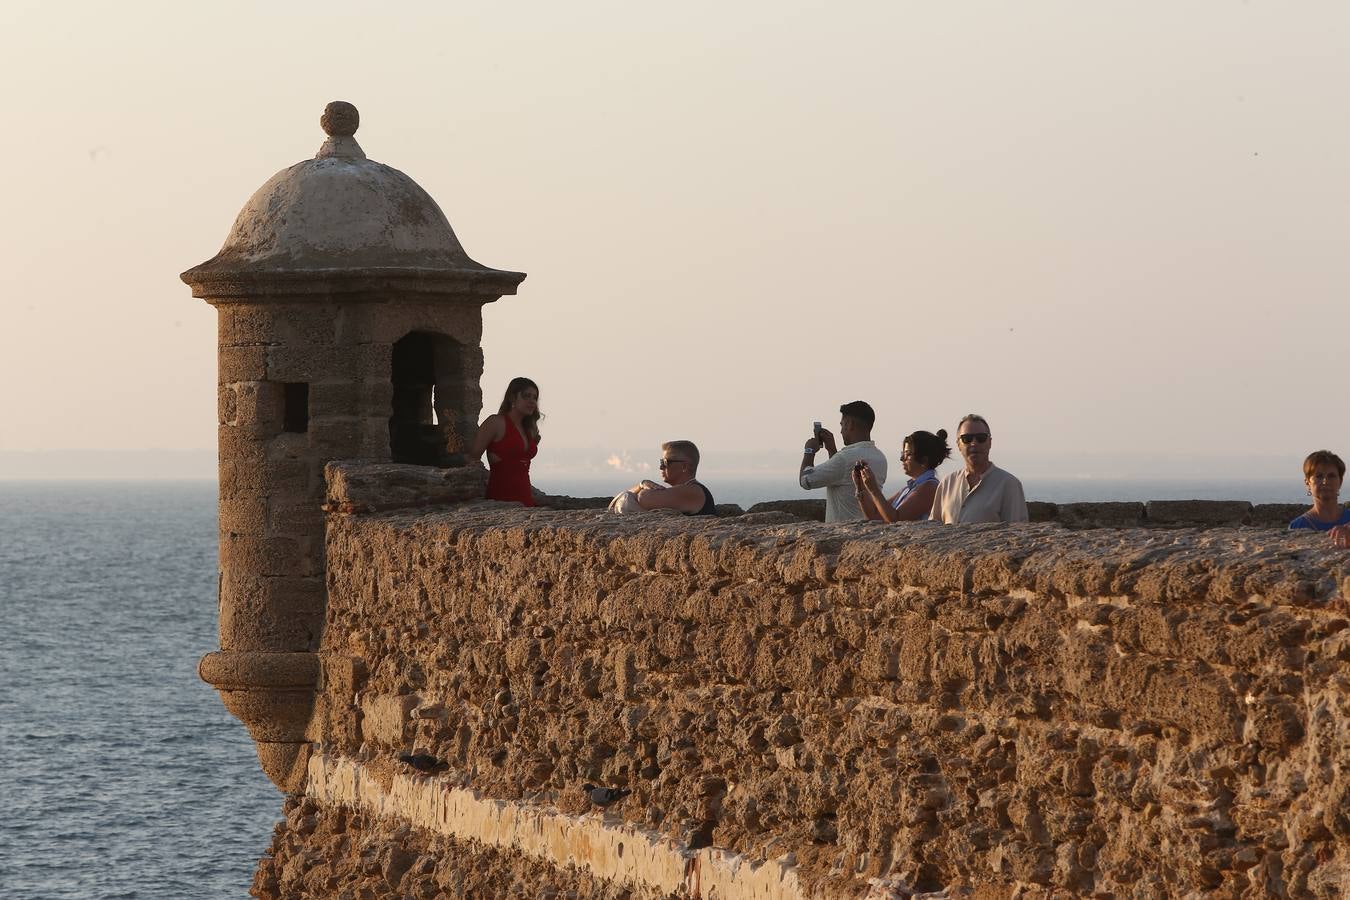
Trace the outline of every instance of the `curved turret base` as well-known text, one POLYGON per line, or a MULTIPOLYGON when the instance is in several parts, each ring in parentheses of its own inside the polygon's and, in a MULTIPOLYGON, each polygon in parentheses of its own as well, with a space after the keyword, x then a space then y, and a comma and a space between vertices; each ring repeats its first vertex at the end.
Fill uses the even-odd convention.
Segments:
POLYGON ((245 725, 256 744, 262 769, 280 790, 291 794, 302 790, 309 749, 305 734, 313 711, 320 670, 319 656, 313 652, 217 651, 206 655, 199 664, 199 676, 218 690, 227 709, 245 725))

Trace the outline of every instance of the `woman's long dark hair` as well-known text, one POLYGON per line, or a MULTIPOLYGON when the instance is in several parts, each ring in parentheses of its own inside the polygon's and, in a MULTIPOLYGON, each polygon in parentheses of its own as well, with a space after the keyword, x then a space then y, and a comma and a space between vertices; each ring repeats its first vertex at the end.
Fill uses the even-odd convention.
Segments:
MULTIPOLYGON (((504 397, 499 409, 498 413, 504 416, 509 412, 517 397, 527 389, 533 389, 538 396, 539 390, 537 384, 531 379, 521 376, 512 379, 507 386, 504 397)), ((522 423, 526 436, 531 440, 536 442, 540 440, 540 434, 538 426, 539 420, 543 418, 543 414, 536 407, 536 413, 523 418, 522 423)))

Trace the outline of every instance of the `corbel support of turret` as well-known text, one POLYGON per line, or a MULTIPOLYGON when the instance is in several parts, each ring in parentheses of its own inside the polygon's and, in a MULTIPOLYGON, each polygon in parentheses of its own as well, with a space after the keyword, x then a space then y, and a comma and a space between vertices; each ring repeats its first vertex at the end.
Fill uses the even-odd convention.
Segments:
POLYGON ((307 727, 312 714, 320 676, 320 661, 318 653, 306 652, 217 651, 206 655, 199 664, 199 676, 218 690, 227 709, 243 723, 257 744, 260 762, 267 775, 282 791, 293 793, 302 790, 309 744, 305 741, 307 727))

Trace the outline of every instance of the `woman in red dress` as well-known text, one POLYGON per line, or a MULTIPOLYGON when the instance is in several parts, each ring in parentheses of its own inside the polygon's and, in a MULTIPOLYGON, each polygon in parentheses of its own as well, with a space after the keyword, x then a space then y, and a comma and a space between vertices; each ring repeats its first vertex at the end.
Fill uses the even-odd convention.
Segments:
POLYGON ((528 506, 535 505, 529 478, 530 461, 536 455, 540 436, 537 423, 542 416, 538 408, 539 387, 530 379, 516 376, 509 383, 498 413, 487 417, 479 427, 471 449, 471 458, 477 460, 487 451, 490 471, 486 494, 487 499, 518 502, 528 506))

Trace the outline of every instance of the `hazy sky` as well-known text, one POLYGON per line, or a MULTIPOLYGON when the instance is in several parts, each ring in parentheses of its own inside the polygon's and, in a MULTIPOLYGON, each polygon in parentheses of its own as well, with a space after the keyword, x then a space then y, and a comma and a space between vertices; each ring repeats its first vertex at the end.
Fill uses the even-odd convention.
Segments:
POLYGON ((713 3, 7 3, 0 7, 0 78, 6 86, 0 160, 9 179, 0 227, 0 450, 210 448, 215 444, 215 313, 176 277, 215 253, 246 198, 273 173, 315 153, 323 138, 316 119, 329 99, 357 104, 366 154, 411 174, 439 201, 471 256, 490 266, 529 272, 519 294, 485 308, 485 397, 494 405, 512 374, 541 382, 545 438, 539 462, 603 468, 610 453, 654 460, 661 439, 694 438, 711 466, 794 468, 812 420, 836 421, 838 404, 862 397, 878 409, 877 441, 896 458, 903 432, 947 427, 973 409, 992 421, 996 461, 1017 472, 1111 475, 1157 472, 1284 474, 1317 446, 1350 452, 1346 291, 1350 281, 1350 5, 1339 2, 713 3))

